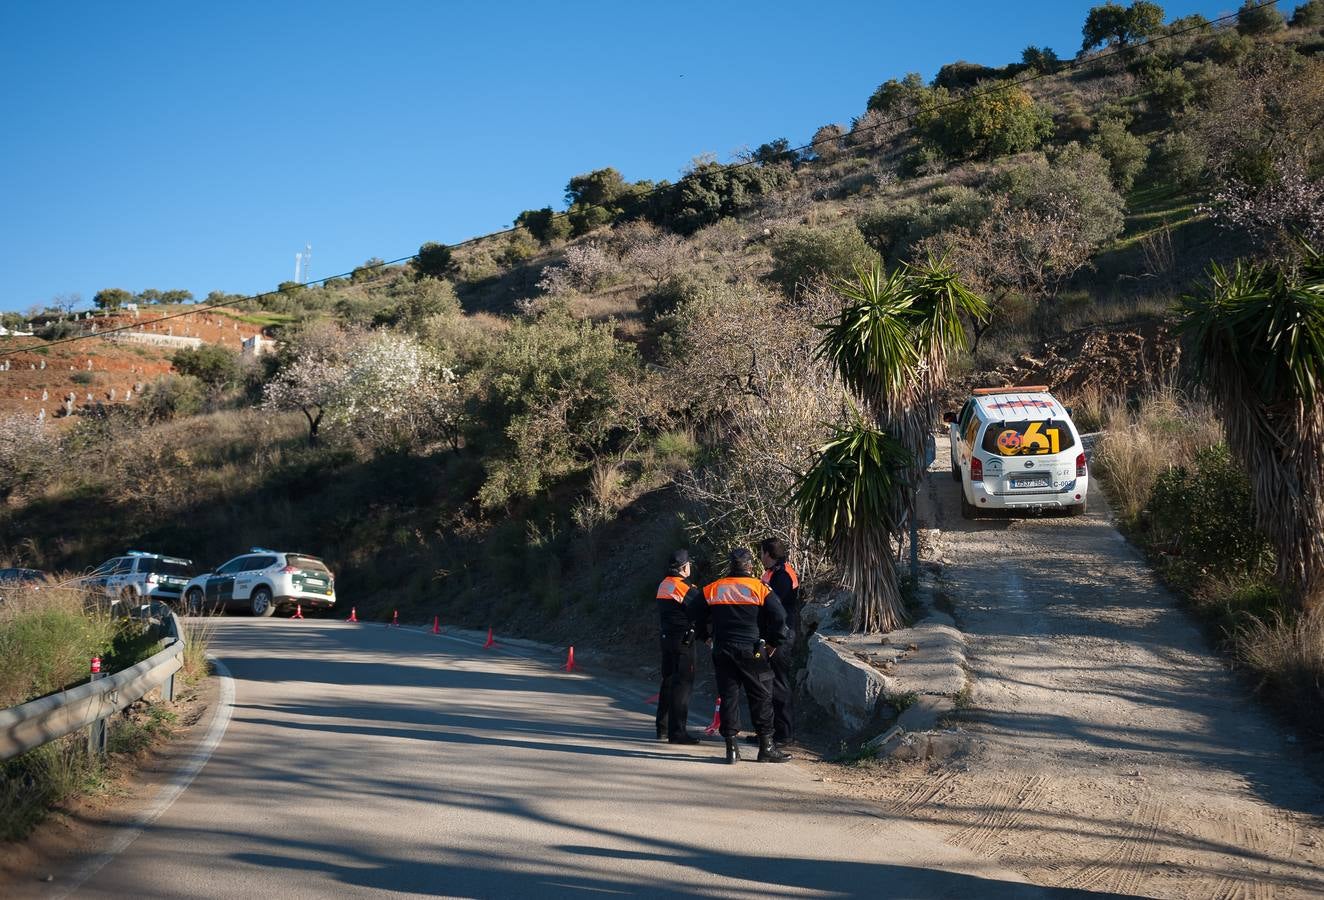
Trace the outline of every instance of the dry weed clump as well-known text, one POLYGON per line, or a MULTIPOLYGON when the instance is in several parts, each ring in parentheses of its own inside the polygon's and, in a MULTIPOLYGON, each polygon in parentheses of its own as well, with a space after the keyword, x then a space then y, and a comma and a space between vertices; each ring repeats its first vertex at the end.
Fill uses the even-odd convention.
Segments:
POLYGON ((1306 726, 1319 735, 1324 735, 1324 610, 1300 615, 1293 621, 1280 616, 1252 620, 1239 631, 1236 637, 1238 657, 1270 685, 1285 704, 1296 711, 1306 726))
POLYGON ((1223 438, 1222 427, 1209 404, 1187 398, 1174 388, 1163 386, 1132 405, 1113 403, 1102 411, 1103 434, 1096 446, 1094 461, 1097 472, 1104 477, 1112 497, 1126 520, 1133 520, 1144 510, 1156 481, 1163 472, 1175 466, 1189 463, 1199 451, 1220 443, 1223 438))

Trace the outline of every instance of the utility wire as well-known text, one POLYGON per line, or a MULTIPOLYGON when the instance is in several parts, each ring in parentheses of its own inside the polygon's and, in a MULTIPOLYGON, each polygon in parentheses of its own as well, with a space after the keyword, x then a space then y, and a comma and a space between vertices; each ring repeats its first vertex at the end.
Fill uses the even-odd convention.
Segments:
MULTIPOLYGON (((1237 19, 1242 13, 1276 5, 1277 0, 1267 0, 1244 9, 1126 45, 1118 45, 1093 57, 1079 58, 1063 63, 1051 71, 1041 70, 1028 77, 1007 82, 987 89, 974 91, 935 104, 922 111, 916 110, 852 130, 852 135, 871 131, 915 119, 922 112, 929 113, 964 103, 972 98, 986 96, 1015 89, 1031 83, 1101 62, 1135 50, 1237 19)), ((221 307, 232 306, 282 294, 277 290, 193 306, 186 310, 165 315, 143 322, 114 327, 97 333, 76 335, 26 347, 3 351, 5 356, 57 345, 98 338, 204 312, 221 307)), ((415 253, 392 260, 358 267, 348 272, 300 283, 300 287, 320 285, 328 281, 352 276, 356 272, 375 270, 417 259, 419 254, 415 253)), ((447 249, 455 249, 514 232, 520 226, 512 226, 446 245, 447 249)), ((840 138, 831 137, 814 140, 783 152, 788 155, 796 155, 840 138)), ((636 200, 644 200, 670 189, 675 185, 663 183, 640 194, 636 200)), ((741 162, 722 165, 723 171, 735 171, 762 163, 752 158, 741 162)), ((569 211, 554 212, 551 219, 563 219, 569 215, 569 211)), ((607 208, 600 204, 590 204, 587 208, 607 208)), ((912 124, 896 136, 915 128, 912 124)))

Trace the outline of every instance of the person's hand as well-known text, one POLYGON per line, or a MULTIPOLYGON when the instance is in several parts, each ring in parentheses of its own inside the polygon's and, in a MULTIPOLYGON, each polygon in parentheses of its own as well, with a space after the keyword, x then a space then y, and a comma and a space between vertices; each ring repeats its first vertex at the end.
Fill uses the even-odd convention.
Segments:
POLYGON ((771 659, 777 652, 777 647, 773 647, 768 650, 768 658, 771 659))

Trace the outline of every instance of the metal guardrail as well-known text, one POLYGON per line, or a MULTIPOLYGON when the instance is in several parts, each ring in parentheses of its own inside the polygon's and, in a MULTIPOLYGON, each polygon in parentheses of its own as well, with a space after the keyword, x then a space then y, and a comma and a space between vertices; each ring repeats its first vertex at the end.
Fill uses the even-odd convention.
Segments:
MULTIPOLYGON (((183 664, 184 637, 179 620, 172 611, 161 618, 162 636, 170 642, 156 654, 125 670, 68 690, 0 711, 0 761, 11 758, 83 728, 98 725, 111 715, 122 710, 158 686, 162 686, 167 699, 174 700, 174 676, 183 664)), ((97 742, 104 746, 104 727, 100 727, 97 742)))

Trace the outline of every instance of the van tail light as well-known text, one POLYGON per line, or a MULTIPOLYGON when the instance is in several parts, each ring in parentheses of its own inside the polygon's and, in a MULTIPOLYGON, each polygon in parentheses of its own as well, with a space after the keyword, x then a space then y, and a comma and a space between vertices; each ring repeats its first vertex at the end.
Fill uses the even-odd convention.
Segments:
POLYGON ((1078 455, 1076 461, 1076 477, 1084 477, 1087 473, 1086 455, 1083 452, 1078 455))
POLYGON ((292 574, 298 571, 296 567, 288 565, 281 570, 282 574, 292 574))
POLYGON ((154 573, 149 573, 146 578, 146 582, 149 584, 156 584, 160 581, 158 575, 154 573))
POLYGON ((970 464, 970 477, 972 482, 983 482, 983 467, 982 462, 979 458, 972 456, 970 464))

